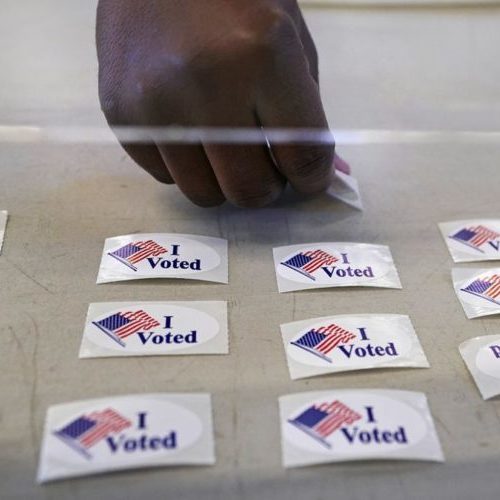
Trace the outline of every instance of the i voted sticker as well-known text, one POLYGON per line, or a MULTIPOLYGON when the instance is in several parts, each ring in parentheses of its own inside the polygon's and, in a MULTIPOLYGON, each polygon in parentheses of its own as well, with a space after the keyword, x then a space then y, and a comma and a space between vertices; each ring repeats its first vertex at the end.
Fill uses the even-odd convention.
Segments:
POLYGON ((173 278, 202 280, 223 283, 228 283, 227 241, 222 239, 194 235, 172 234, 137 234, 106 239, 98 276, 97 284, 112 282, 153 278, 173 278))
POLYGON ((149 394, 82 401, 49 407, 46 419, 38 472, 38 482, 42 483, 59 479, 101 473, 118 470, 171 465, 211 465, 215 463, 211 402, 209 394, 149 394))
POLYGON ((90 304, 80 351, 80 358, 169 355, 228 354, 227 307, 226 302, 131 302, 90 304))
POLYGON ((318 318, 281 325, 282 336, 291 378, 295 380, 324 374, 356 370, 383 368, 412 367, 428 368, 429 364, 408 316, 391 314, 366 314, 364 315, 342 315, 318 318))
POLYGON ((500 219, 474 219, 461 221, 447 222, 439 224, 440 229, 454 262, 472 262, 477 261, 500 260, 500 219))
POLYGON ((484 400, 500 395, 500 335, 490 335, 473 338, 460 344, 459 349, 462 356, 484 400))
POLYGON ((315 243, 274 248, 273 252, 278 285, 280 293, 313 288, 353 286, 381 287, 390 288, 402 288, 389 248, 385 246, 368 244, 346 243, 329 243, 315 243))
POLYGON ((444 461, 443 455, 425 395, 417 392, 367 389, 368 390, 339 390, 312 392, 284 396, 279 399, 282 440, 283 463, 284 467, 297 467, 322 463, 374 459, 444 461))
POLYGON ((8 212, 6 211, 0 211, 0 255, 2 252, 2 250, 5 233, 7 222, 8 216, 8 212))
POLYGON ((454 268, 452 272, 453 286, 468 318, 472 319, 477 317, 500 314, 500 268, 485 269, 463 268, 454 268))

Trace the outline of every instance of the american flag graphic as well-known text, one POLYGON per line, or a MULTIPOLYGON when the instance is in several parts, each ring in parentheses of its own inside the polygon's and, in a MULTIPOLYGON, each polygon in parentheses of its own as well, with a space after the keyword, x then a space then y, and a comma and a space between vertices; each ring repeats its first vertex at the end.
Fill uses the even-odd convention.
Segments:
POLYGON ((330 325, 318 328, 313 328, 303 335, 298 339, 291 342, 293 345, 303 349, 331 363, 332 361, 327 355, 340 344, 345 344, 356 338, 355 334, 335 324, 330 324, 330 325))
POLYGON ((148 331, 161 325, 157 320, 149 315, 144 310, 138 310, 140 311, 118 312, 99 321, 91 322, 103 332, 123 347, 126 346, 124 339, 140 331, 148 331))
POLYGON ((287 421, 304 432, 328 448, 332 447, 326 438, 345 425, 350 425, 362 418, 360 414, 350 408, 342 402, 335 400, 335 401, 312 405, 295 418, 287 421))
POLYGON ((109 408, 102 411, 97 411, 77 418, 58 431, 54 431, 54 435, 63 441, 63 442, 88 459, 93 458, 88 450, 112 434, 120 432, 132 426, 132 422, 114 410, 109 408))
POLYGON ((484 226, 480 225, 475 227, 465 228, 450 237, 450 238, 477 250, 484 253, 481 247, 486 243, 500 237, 500 233, 492 230, 484 226))
POLYGON ((150 257, 155 257, 167 253, 167 249, 161 246, 152 240, 137 242, 128 244, 112 252, 108 253, 108 255, 114 258, 123 264, 135 271, 137 271, 135 264, 150 257))
POLYGON ((500 275, 495 274, 490 277, 483 278, 477 279, 471 283, 467 287, 460 289, 463 291, 477 296, 490 301, 500 306, 500 275))
POLYGON ((330 265, 338 261, 339 260, 335 257, 322 250, 317 249, 305 252, 301 252, 289 259, 281 263, 281 264, 294 270, 313 280, 315 280, 313 273, 322 267, 330 265))

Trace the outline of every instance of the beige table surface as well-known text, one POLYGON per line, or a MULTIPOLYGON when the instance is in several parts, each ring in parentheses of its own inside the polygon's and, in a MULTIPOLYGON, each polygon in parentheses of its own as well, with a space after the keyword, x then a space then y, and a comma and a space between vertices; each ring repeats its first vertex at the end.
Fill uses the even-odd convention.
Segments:
MULTIPOLYGON (((450 278, 451 260, 437 229, 436 222, 469 217, 500 217, 500 144, 487 136, 427 136, 423 143, 373 142, 378 136, 367 134, 369 144, 339 145, 360 180, 367 210, 362 214, 330 200, 298 201, 290 197, 265 210, 199 209, 186 202, 174 188, 160 186, 132 164, 116 145, 31 143, 6 143, 6 128, 0 130, 0 207, 11 214, 0 264, 0 499, 97 499, 349 499, 498 499, 500 487, 500 401, 483 402, 457 351, 458 343, 473 336, 499 333, 500 319, 467 320, 453 292, 450 278), (218 463, 215 467, 161 469, 79 479, 39 487, 34 483, 44 416, 49 405, 73 400, 133 393, 203 391, 213 394, 218 463), (285 471, 281 466, 277 396, 307 390, 365 387, 415 390, 427 393, 447 460, 445 464, 385 463, 341 464, 285 471), (230 307, 231 352, 229 356, 140 359, 77 360, 77 354, 88 302, 132 300, 228 300, 230 307), (278 324, 332 313, 409 313, 433 368, 425 370, 370 371, 292 382, 288 377, 278 324), (230 286, 190 282, 152 282, 95 286, 95 279, 104 238, 114 235, 153 231, 195 233, 230 239, 230 286), (331 290, 278 295, 274 276, 271 248, 278 245, 323 240, 390 244, 405 289, 401 290, 331 290)), ((323 90, 332 125, 337 129, 440 130, 500 131, 500 9, 309 10, 307 14, 322 55, 323 90)), ((0 122, 5 125, 102 124, 95 98, 95 66, 92 36, 94 0, 2 0, 0 22, 1 55, 0 122)))

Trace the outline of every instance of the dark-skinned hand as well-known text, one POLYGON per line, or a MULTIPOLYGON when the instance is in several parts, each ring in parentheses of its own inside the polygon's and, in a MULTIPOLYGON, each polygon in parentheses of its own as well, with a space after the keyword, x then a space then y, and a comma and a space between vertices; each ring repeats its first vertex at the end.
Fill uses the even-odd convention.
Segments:
POLYGON ((97 15, 97 47, 99 63, 99 89, 102 108, 110 126, 162 127, 167 126, 196 127, 251 128, 263 136, 260 144, 226 144, 202 142, 191 144, 121 142, 134 161, 163 183, 175 183, 190 200, 201 206, 216 206, 227 200, 240 207, 260 207, 271 203, 279 196, 288 181, 297 192, 308 195, 322 192, 329 186, 335 167, 348 173, 349 166, 335 154, 333 145, 308 143, 292 144, 270 142, 271 152, 266 142, 266 129, 289 128, 328 130, 318 86, 318 65, 316 49, 296 0, 100 0, 97 15))

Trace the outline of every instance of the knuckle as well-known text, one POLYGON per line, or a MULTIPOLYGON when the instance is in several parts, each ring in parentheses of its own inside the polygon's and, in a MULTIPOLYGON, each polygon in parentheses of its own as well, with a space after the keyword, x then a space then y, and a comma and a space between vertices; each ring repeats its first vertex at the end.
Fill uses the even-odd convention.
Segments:
POLYGON ((297 35, 293 21, 289 14, 282 8, 267 8, 253 11, 253 15, 249 18, 236 30, 231 30, 207 45, 193 54, 185 54, 186 68, 187 73, 196 77, 216 72, 225 67, 239 68, 249 65, 256 71, 272 54, 274 58, 284 41, 297 35))
POLYGON ((292 12, 299 11, 299 7, 297 1, 298 0, 280 0, 280 3, 287 12, 292 12))
POLYGON ((254 70, 258 69, 262 57, 261 42, 254 32, 242 31, 232 33, 207 45, 195 53, 184 55, 184 63, 183 74, 185 79, 198 85, 199 90, 209 89, 213 88, 213 84, 235 75, 248 75, 250 78, 249 69, 254 70))
POLYGON ((179 95, 186 70, 181 64, 174 65, 164 61, 156 61, 154 65, 145 63, 129 68, 119 84, 114 86, 106 85, 101 93, 101 107, 107 116, 117 117, 119 119, 124 115, 137 117, 155 115, 160 106, 163 112, 168 110, 172 95, 179 95))
POLYGON ((271 42, 273 47, 276 43, 291 35, 296 33, 295 26, 291 17, 288 12, 281 8, 273 8, 267 9, 266 13, 262 15, 262 24, 261 33, 259 33, 264 41, 271 42))
POLYGON ((128 77, 125 92, 127 100, 133 105, 142 106, 148 104, 151 100, 155 100, 161 96, 168 81, 171 76, 171 69, 167 67, 146 65, 146 67, 136 68, 128 77))

